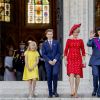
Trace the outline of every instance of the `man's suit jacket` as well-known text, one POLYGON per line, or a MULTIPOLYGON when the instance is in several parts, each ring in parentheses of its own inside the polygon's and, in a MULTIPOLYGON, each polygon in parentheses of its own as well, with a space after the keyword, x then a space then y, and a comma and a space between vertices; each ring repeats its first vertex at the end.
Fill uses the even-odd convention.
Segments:
POLYGON ((50 45, 48 41, 47 40, 43 43, 42 50, 42 55, 45 60, 46 64, 47 63, 51 60, 56 59, 58 61, 60 61, 61 52, 60 48, 60 44, 59 43, 57 40, 53 40, 52 43, 52 47, 50 47, 50 45))
POLYGON ((89 66, 98 65, 100 65, 100 50, 99 50, 97 45, 96 44, 95 39, 97 39, 98 43, 99 46, 100 44, 100 39, 99 38, 96 38, 88 40, 87 46, 92 47, 92 55, 89 62, 89 66))

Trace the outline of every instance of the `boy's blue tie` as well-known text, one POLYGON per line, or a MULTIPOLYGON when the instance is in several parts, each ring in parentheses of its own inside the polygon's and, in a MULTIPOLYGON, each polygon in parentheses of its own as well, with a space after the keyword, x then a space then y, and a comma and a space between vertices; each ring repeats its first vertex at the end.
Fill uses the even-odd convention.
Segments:
POLYGON ((49 41, 49 44, 52 49, 52 41, 49 41))

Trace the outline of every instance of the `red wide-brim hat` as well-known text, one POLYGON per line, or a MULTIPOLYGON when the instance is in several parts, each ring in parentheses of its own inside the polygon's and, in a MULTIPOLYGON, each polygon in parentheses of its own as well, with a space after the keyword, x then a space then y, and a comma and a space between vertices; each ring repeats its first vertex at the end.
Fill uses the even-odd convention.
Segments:
POLYGON ((72 35, 74 30, 75 30, 81 26, 81 24, 74 24, 70 30, 69 36, 71 36, 72 35))

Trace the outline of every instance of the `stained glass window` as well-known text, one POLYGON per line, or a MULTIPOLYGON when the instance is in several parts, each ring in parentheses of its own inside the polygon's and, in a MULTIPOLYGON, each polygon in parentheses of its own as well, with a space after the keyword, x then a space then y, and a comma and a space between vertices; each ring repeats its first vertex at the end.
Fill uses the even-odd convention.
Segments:
POLYGON ((28 10, 27 17, 28 15, 27 20, 27 22, 29 23, 33 23, 36 24, 34 23, 39 24, 44 23, 48 24, 50 22, 49 15, 50 17, 49 8, 49 1, 47 0, 28 0, 28 8, 27 6, 28 10))
POLYGON ((10 0, 0 0, 0 21, 10 22, 10 0))

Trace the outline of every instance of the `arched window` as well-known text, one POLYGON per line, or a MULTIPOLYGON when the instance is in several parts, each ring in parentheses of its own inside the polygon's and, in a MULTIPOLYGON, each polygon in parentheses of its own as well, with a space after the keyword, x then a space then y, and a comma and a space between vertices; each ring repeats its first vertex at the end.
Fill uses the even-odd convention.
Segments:
POLYGON ((10 0, 0 0, 0 21, 9 22, 10 22, 10 0))
POLYGON ((50 9, 49 1, 47 0, 28 0, 27 3, 27 11, 28 9, 27 18, 27 23, 40 24, 49 24, 50 22, 50 11, 49 7, 50 9))

